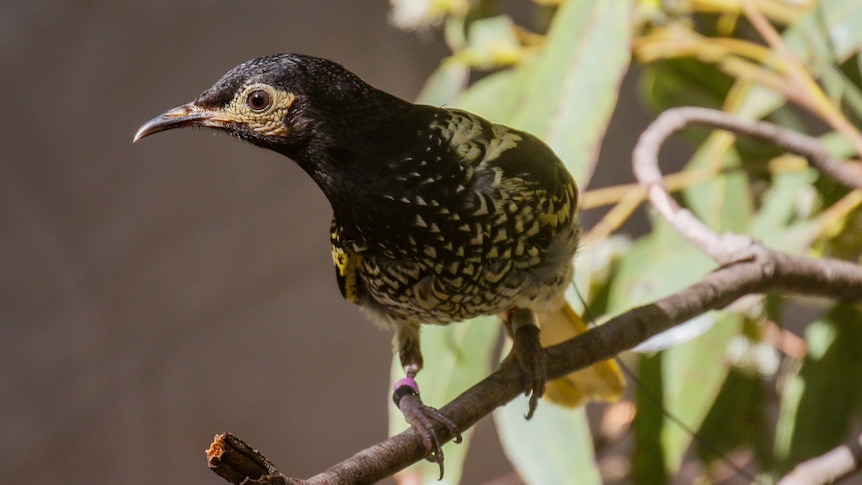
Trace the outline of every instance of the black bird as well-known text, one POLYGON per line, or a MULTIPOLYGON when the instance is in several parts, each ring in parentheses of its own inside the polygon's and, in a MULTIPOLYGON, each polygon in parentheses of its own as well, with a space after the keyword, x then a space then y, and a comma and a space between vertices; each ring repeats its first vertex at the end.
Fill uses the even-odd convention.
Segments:
MULTIPOLYGON (((236 66, 194 101, 169 110, 141 126, 134 140, 168 129, 193 126, 216 128, 253 144, 283 154, 298 163, 322 189, 333 209, 330 244, 341 295, 359 306, 374 321, 391 328, 406 377, 397 384, 393 399, 422 438, 432 460, 442 464, 443 455, 433 427, 439 421, 458 439, 458 426, 439 412, 421 402, 414 378, 424 365, 419 343, 421 323, 445 324, 487 314, 501 314, 514 340, 513 353, 527 372, 526 392, 532 393, 528 418, 546 389, 546 355, 541 345, 556 343, 586 330, 584 324, 565 302, 562 294, 573 278, 573 259, 579 240, 576 185, 564 166, 547 145, 528 133, 499 125, 467 112, 409 103, 372 87, 335 62, 294 53, 257 58, 236 66)), ((592 397, 614 400, 624 385, 615 363, 609 361, 548 384, 548 397, 571 406, 592 397)))

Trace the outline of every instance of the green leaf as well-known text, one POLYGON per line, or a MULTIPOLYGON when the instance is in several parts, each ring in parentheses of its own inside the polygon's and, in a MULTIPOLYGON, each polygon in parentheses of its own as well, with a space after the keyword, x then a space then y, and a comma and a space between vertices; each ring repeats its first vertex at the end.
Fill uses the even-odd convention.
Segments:
POLYGON ((662 353, 651 356, 642 356, 638 369, 638 378, 639 384, 635 389, 637 405, 637 413, 633 422, 635 452, 633 458, 633 471, 636 483, 645 484, 655 484, 666 483, 668 476, 665 466, 665 457, 664 448, 661 444, 661 438, 664 420, 662 389, 662 353))
POLYGON ((698 429, 712 406, 726 378, 729 368, 723 359, 729 340, 741 330, 743 317, 739 314, 712 313, 717 322, 708 332, 697 338, 663 351, 662 360, 664 402, 666 411, 687 427, 681 427, 676 423, 666 419, 662 435, 662 442, 665 453, 665 465, 668 470, 675 473, 679 468, 692 439, 692 430, 698 429))
MULTIPOLYGON (((728 369, 722 358, 727 343, 739 330, 742 318, 733 314, 709 313, 698 318, 712 320, 716 324, 702 336, 663 351, 661 355, 661 375, 643 382, 641 386, 648 386, 650 382, 661 382, 660 387, 646 389, 638 396, 661 395, 665 409, 692 429, 697 429, 710 408, 725 378, 728 369)), ((654 219, 654 229, 651 234, 638 240, 620 264, 619 269, 609 291, 608 306, 610 312, 619 312, 666 296, 698 280, 716 264, 679 236, 674 229, 661 219, 654 219)), ((662 471, 676 472, 691 439, 689 431, 662 418, 661 442, 663 463, 662 471)), ((654 405, 640 400, 637 405, 654 405)))
MULTIPOLYGON (((815 77, 834 74, 835 69, 831 62, 842 62, 858 51, 862 45, 862 29, 857 28, 862 20, 862 3, 857 0, 823 0, 808 12, 800 21, 784 30, 782 37, 787 46, 811 71, 815 77)), ((754 85, 742 95, 737 111, 748 118, 755 119, 765 117, 780 107, 785 101, 781 95, 764 87, 754 85)), ((845 89, 858 90, 854 85, 844 82, 845 89)))
POLYGON ((601 142, 618 96, 618 89, 630 59, 629 47, 633 29, 633 1, 603 0, 599 1, 569 1, 560 7, 551 24, 544 49, 535 58, 526 60, 515 68, 489 76, 466 91, 459 101, 458 106, 504 124, 530 132, 547 142, 556 152, 582 186, 586 186, 596 160, 601 142))
POLYGON ((811 185, 817 178, 817 173, 813 170, 802 170, 804 171, 777 173, 772 178, 772 183, 768 191, 763 198, 761 208, 751 221, 749 231, 753 237, 769 247, 792 254, 798 254, 804 251, 811 235, 809 230, 810 226, 803 221, 796 220, 797 209, 799 202, 799 197, 807 190, 811 190, 811 185))
POLYGON ((517 68, 504 70, 491 74, 478 81, 464 91, 454 104, 458 107, 478 114, 492 121, 523 129, 512 124, 513 115, 522 103, 519 91, 522 90, 527 78, 531 77, 531 72, 527 67, 534 65, 535 59, 523 61, 517 68))
POLYGON ((683 192, 689 207, 702 221, 717 231, 722 232, 726 231, 743 232, 747 229, 753 208, 753 204, 748 188, 748 177, 743 170, 737 170, 742 164, 735 149, 725 150, 724 136, 710 136, 701 146, 686 168, 693 171, 704 170, 716 167, 722 167, 724 172, 710 181, 686 188, 683 192))
POLYGON ((798 22, 785 31, 784 38, 789 47, 802 59, 815 75, 820 76, 825 68, 831 69, 833 62, 842 63, 858 52, 862 46, 862 32, 858 27, 862 22, 862 4, 855 0, 822 0, 798 22))
POLYGON ((643 98, 650 108, 658 112, 676 106, 701 106, 720 109, 726 96, 733 84, 733 79, 713 65, 705 64, 693 58, 675 58, 654 62, 644 66, 637 86, 643 98))
MULTIPOLYGON (((429 406, 440 407, 453 399, 490 373, 493 350, 497 343, 501 326, 497 317, 484 317, 445 326, 425 325, 422 335, 422 350, 425 361, 423 370, 418 374, 416 379, 420 387, 423 402, 429 406)), ((461 444, 447 443, 443 448, 446 461, 446 473, 442 482, 438 482, 439 470, 438 465, 423 461, 399 473, 412 476, 410 483, 458 484, 463 471, 463 466, 472 432, 463 433, 464 440, 461 444)), ((389 415, 390 436, 407 429, 402 413, 392 404, 389 415)), ((391 379, 393 383, 404 376, 397 354, 393 360, 391 379)))
POLYGON ((506 454, 525 483, 548 484, 576 483, 586 485, 603 483, 595 460, 592 439, 584 408, 572 409, 564 408, 543 400, 534 416, 529 422, 524 417, 528 404, 528 398, 521 396, 493 412, 497 431, 506 454))
POLYGON ((468 40, 466 48, 458 53, 456 57, 463 60, 466 64, 483 68, 490 68, 501 65, 506 65, 517 61, 522 54, 522 48, 516 34, 516 28, 510 17, 506 15, 476 19, 468 24, 468 40))
POLYGON ((711 463, 721 461, 724 456, 742 446, 753 449, 761 467, 767 469, 771 466, 772 450, 769 442, 770 430, 767 413, 767 407, 769 403, 765 380, 755 373, 745 373, 731 369, 718 396, 698 432, 700 439, 696 447, 698 456, 703 463, 711 463))
POLYGON ((788 378, 784 386, 776 431, 775 443, 776 457, 779 461, 777 473, 781 476, 800 462, 822 454, 842 443, 850 430, 854 414, 862 401, 862 354, 859 350, 862 346, 862 311, 859 307, 839 305, 823 318, 812 323, 806 329, 805 336, 809 351, 798 373, 788 378))
POLYGON ((470 71, 469 67, 462 62, 452 58, 449 58, 444 60, 438 68, 426 81, 416 101, 417 103, 435 106, 444 106, 452 103, 466 87, 470 71))
POLYGON ((708 271, 717 266, 714 262, 684 239, 665 221, 658 217, 652 217, 653 229, 652 233, 637 240, 619 264, 608 291, 608 313, 613 314, 622 312, 634 307, 652 302, 659 298, 669 295, 697 281, 708 271))

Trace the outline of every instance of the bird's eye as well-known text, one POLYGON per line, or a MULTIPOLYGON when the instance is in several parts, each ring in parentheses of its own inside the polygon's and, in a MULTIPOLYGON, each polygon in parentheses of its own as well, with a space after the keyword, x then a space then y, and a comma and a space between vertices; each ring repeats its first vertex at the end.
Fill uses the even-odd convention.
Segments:
POLYGON ((252 111, 261 112, 269 108, 271 104, 271 97, 265 90, 254 90, 249 93, 246 98, 246 104, 252 111))

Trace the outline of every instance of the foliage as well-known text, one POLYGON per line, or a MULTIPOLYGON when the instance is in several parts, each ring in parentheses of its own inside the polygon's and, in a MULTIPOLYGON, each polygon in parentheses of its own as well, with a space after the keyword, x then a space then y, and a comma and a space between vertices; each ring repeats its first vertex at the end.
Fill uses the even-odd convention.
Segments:
MULTIPOLYGON (((419 102, 465 108, 495 121, 532 132, 547 141, 567 164, 583 190, 588 187, 623 76, 636 64, 642 101, 656 112, 678 104, 715 107, 744 118, 765 119, 818 136, 834 154, 848 158, 862 152, 862 136, 855 126, 862 118, 862 87, 859 57, 862 35, 862 4, 854 0, 824 0, 818 3, 763 0, 657 2, 648 0, 598 0, 538 1, 519 18, 500 9, 505 2, 454 0, 396 0, 393 21, 403 28, 423 30, 440 26, 453 53, 427 81, 419 102)), ((858 349, 862 346, 859 307, 815 305, 810 318, 799 316, 800 301, 773 295, 739 301, 730 309, 701 316, 680 332, 662 337, 623 359, 637 368, 641 388, 631 393, 639 413, 634 420, 617 415, 629 402, 606 407, 604 422, 631 427, 634 436, 588 428, 585 413, 556 409, 544 402, 529 426, 522 422, 526 404, 516 401, 494 414, 499 436, 516 471, 530 483, 562 483, 577 472, 577 483, 620 482, 659 483, 678 475, 685 461, 707 480, 718 481, 729 456, 767 484, 800 462, 841 444, 859 415, 862 387, 858 349), (622 457, 613 441, 631 439, 635 451, 622 457), (692 454, 692 430, 700 437, 692 454)), ((716 230, 749 233, 771 247, 795 254, 827 255, 859 262, 862 251, 862 194, 841 187, 808 166, 806 161, 722 132, 687 136, 695 148, 683 171, 665 179, 688 209, 716 230)), ((585 247, 579 259, 577 283, 596 322, 668 294, 698 280, 716 265, 653 216, 650 232, 633 239, 617 231, 645 199, 639 187, 623 186, 585 192, 581 207, 613 206, 603 221, 585 233, 585 247)), ((489 371, 499 329, 485 318, 472 322, 427 330, 423 344, 427 367, 419 377, 426 403, 440 405, 460 392, 489 371)), ((459 481, 469 440, 456 453, 447 446, 446 482, 459 481)), ((437 480, 437 466, 418 464, 400 475, 427 482, 437 480)), ((392 418, 392 432, 402 429, 402 420, 392 418)))

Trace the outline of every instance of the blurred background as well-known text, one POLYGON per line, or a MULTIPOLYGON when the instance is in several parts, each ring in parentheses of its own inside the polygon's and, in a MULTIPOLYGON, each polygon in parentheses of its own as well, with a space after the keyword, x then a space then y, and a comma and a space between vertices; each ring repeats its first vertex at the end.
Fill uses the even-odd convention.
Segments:
MULTIPOLYGON (((263 451, 287 476, 308 477, 386 437, 391 337, 368 323, 338 292, 328 249, 329 205, 312 181, 289 160, 206 131, 172 131, 133 145, 130 141, 138 125, 166 109, 194 98, 236 63, 265 54, 295 51, 339 61, 373 85, 410 100, 448 52, 438 32, 416 36, 389 26, 387 1, 129 2, 36 0, 0 4, 0 52, 3 113, 0 134, 0 435, 3 441, 0 475, 5 483, 224 483, 206 468, 204 452, 215 432, 232 431, 263 451)), ((633 139, 645 120, 627 85, 603 158, 617 160, 617 169, 599 170, 594 183, 607 183, 607 174, 624 174, 633 139)), ((510 469, 485 419, 470 450, 464 483, 482 483, 506 476, 510 469)))

